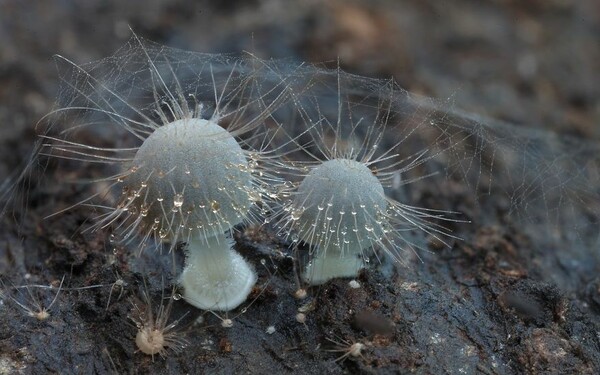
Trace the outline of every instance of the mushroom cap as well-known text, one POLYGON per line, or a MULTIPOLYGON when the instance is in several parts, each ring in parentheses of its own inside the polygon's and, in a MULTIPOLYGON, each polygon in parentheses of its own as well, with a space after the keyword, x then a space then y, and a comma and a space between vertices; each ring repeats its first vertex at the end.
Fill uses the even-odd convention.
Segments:
POLYGON ((145 140, 135 155, 130 172, 123 180, 129 199, 133 196, 134 207, 142 212, 145 224, 150 225, 166 235, 176 233, 180 228, 197 229, 202 230, 209 236, 213 233, 223 232, 243 221, 253 202, 251 198, 253 191, 253 176, 249 168, 245 153, 232 135, 214 121, 195 118, 187 118, 172 122, 157 129, 145 140))
POLYGON ((354 253, 371 246, 383 233, 385 225, 385 212, 387 205, 383 187, 378 179, 365 164, 354 160, 340 158, 326 161, 311 170, 300 184, 293 200, 293 210, 292 215, 296 215, 296 225, 300 239, 313 245, 323 246, 327 248, 337 248, 343 252, 349 249, 354 249, 354 253))

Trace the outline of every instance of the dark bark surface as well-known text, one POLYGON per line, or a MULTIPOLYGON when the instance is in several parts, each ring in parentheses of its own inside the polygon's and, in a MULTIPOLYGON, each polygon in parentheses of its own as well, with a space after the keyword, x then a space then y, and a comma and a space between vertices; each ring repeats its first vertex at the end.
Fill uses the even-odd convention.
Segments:
MULTIPOLYGON (((0 305, 0 373, 252 373, 300 373, 304 374, 389 373, 511 374, 516 373, 591 374, 600 372, 600 291, 597 212, 600 186, 564 185, 580 193, 574 203, 555 209, 508 200, 497 191, 507 189, 502 176, 495 177, 488 199, 474 198, 465 182, 450 176, 434 186, 420 181, 410 187, 420 206, 449 208, 464 213, 471 223, 455 223, 452 229, 461 240, 452 241, 450 249, 430 241, 429 251, 408 259, 406 267, 373 261, 357 280, 362 287, 354 289, 343 279, 308 289, 308 298, 296 300, 295 255, 270 226, 241 228, 236 234, 236 249, 255 266, 260 277, 248 307, 230 312, 234 327, 223 328, 219 317, 190 308, 182 299, 174 302, 171 320, 182 319, 174 331, 190 343, 182 352, 152 358, 135 351, 134 305, 143 306, 143 290, 149 293, 155 309, 170 292, 169 269, 180 266, 182 256, 146 252, 139 256, 130 248, 112 245, 103 231, 81 233, 90 220, 90 210, 83 205, 48 219, 43 218, 91 195, 91 185, 48 183, 42 174, 34 176, 16 211, 4 216, 0 233, 0 271, 3 284, 0 305), (533 229, 544 226, 544 218, 560 214, 565 222, 571 218, 563 211, 590 218, 576 232, 552 236, 533 229), (16 303, 49 306, 64 275, 64 282, 46 320, 39 321, 16 303), (361 356, 338 359, 353 342, 366 344, 361 356), (51 284, 56 288, 15 288, 23 284, 51 284), (296 321, 299 311, 307 316, 304 325, 296 321), (528 206, 525 216, 512 212, 528 206), (205 322, 193 324, 200 315, 205 322)), ((526 149, 518 132, 525 128, 532 142, 569 138, 547 154, 558 164, 562 150, 581 152, 571 159, 575 162, 596 151, 599 137, 600 7, 595 1, 462 1, 450 2, 428 1, 332 1, 290 5, 283 1, 229 2, 225 5, 190 5, 186 1, 158 2, 88 1, 84 2, 10 1, 0 4, 0 177, 6 180, 25 163, 36 137, 35 123, 52 108, 58 83, 51 55, 58 53, 79 64, 109 56, 130 37, 129 25, 138 35, 169 46, 205 52, 251 52, 259 56, 321 62, 335 69, 339 55, 342 69, 369 77, 394 78, 408 91, 443 99, 442 114, 432 112, 432 118, 469 123, 455 108, 517 124, 514 147, 517 153, 526 149)), ((54 181, 80 177, 77 170, 58 169, 51 165, 43 172, 54 181)), ((512 134, 511 127, 499 129, 499 134, 512 134)))

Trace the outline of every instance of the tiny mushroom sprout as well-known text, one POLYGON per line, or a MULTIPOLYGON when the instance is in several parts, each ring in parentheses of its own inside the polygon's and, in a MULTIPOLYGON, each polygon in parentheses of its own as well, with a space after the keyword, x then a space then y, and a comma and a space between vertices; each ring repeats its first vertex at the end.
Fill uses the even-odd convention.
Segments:
MULTIPOLYGON (((411 206, 391 198, 386 191, 398 177, 426 161, 427 150, 403 158, 396 151, 402 147, 402 141, 390 141, 390 133, 386 133, 391 111, 389 95, 393 95, 393 84, 386 84, 379 88, 378 102, 373 103, 353 103, 351 95, 341 83, 345 73, 337 71, 338 109, 336 113, 323 112, 320 105, 323 101, 317 85, 307 92, 294 96, 300 120, 311 125, 310 132, 311 139, 304 151, 312 160, 297 160, 291 163, 299 180, 296 190, 282 210, 279 222, 280 230, 295 242, 301 241, 312 246, 308 263, 302 273, 302 279, 310 285, 318 285, 338 277, 355 278, 368 260, 367 250, 381 249, 394 260, 401 261, 400 248, 413 249, 417 247, 404 232, 418 230, 434 236, 450 236, 449 231, 437 221, 456 221, 448 216, 451 212, 411 206), (385 98, 389 101, 386 107, 385 98)), ((319 77, 323 83, 329 77, 319 77)))
POLYGON ((6 291, 6 296, 22 309, 29 316, 35 318, 40 321, 45 321, 51 316, 50 311, 57 300, 62 289, 65 276, 63 276, 58 287, 42 285, 32 285, 14 286, 11 288, 6 287, 3 280, 0 278, 0 285, 3 289, 0 289, 0 298, 3 298, 4 291, 6 291), (44 290, 47 289, 52 290, 57 289, 56 293, 49 304, 45 307, 40 296, 31 290, 35 288, 44 290), (9 289, 17 290, 23 299, 20 302, 18 297, 8 294, 9 289), (24 288, 28 292, 26 293, 20 292, 24 288))
POLYGON ((141 251, 149 241, 158 244, 169 243, 171 251, 180 243, 187 243, 185 266, 178 280, 186 301, 201 309, 229 311, 244 302, 258 278, 253 268, 234 248, 230 232, 237 224, 250 222, 263 223, 261 218, 284 185, 276 175, 280 164, 276 148, 268 150, 269 140, 266 122, 278 126, 271 114, 288 98, 286 77, 278 73, 277 64, 252 57, 236 58, 225 55, 209 55, 170 49, 141 40, 134 36, 128 45, 114 56, 97 64, 79 66, 69 62, 70 74, 65 90, 68 105, 54 112, 63 117, 55 123, 70 124, 56 136, 50 132, 44 136, 49 155, 73 162, 96 163, 117 167, 111 176, 98 179, 97 192, 81 202, 105 212, 95 219, 94 229, 112 228, 115 241, 125 245, 137 241, 141 251), (108 147, 95 144, 89 139, 82 141, 73 137, 87 129, 102 140, 103 127, 112 129, 112 142, 128 146, 108 147), (99 74, 115 69, 107 78, 99 74), (109 203, 97 203, 97 199, 106 199, 109 203))
POLYGON ((170 317, 174 300, 174 290, 171 292, 166 305, 164 304, 165 296, 161 295, 161 302, 155 310, 152 305, 151 298, 148 293, 146 284, 145 289, 142 293, 142 300, 141 301, 136 298, 132 300, 132 305, 133 309, 129 317, 135 324, 137 329, 135 343, 139 351, 153 357, 157 354, 165 358, 169 350, 175 353, 181 353, 189 343, 184 337, 184 333, 178 329, 179 323, 187 314, 178 319, 170 321, 170 317))

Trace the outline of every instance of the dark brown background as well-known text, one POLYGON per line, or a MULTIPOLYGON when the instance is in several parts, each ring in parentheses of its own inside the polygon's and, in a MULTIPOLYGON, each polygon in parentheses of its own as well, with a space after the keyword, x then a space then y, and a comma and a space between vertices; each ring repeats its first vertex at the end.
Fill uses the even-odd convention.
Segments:
MULTIPOLYGON (((109 288, 63 292, 46 323, 30 319, 7 297, 0 306, 0 373, 204 373, 342 373, 346 372, 383 373, 598 373, 600 369, 600 285, 597 268, 588 269, 570 282, 556 284, 555 274, 571 275, 573 262, 587 262, 586 258, 571 259, 569 248, 560 255, 544 252, 514 225, 475 226, 465 242, 446 252, 429 257, 392 283, 378 272, 362 276, 363 289, 351 291, 343 279, 314 292, 315 308, 304 327, 293 320, 299 303, 289 296, 294 287, 290 277, 275 277, 268 291, 228 330, 221 328, 211 316, 206 317, 215 327, 196 327, 185 333, 192 345, 185 353, 153 361, 133 351, 135 329, 126 318, 143 276, 127 265, 127 254, 118 254, 117 268, 128 284, 124 296, 104 311, 109 288), (370 342, 363 358, 336 363, 328 337, 370 342), (272 323, 278 332, 268 336, 263 330, 272 323)), ((338 56, 343 70, 372 77, 393 77, 408 91, 442 99, 449 106, 527 127, 538 128, 583 140, 600 139, 600 42, 600 2, 588 0, 325 1, 270 1, 195 3, 184 1, 5 1, 0 4, 0 177, 18 169, 35 139, 34 123, 51 109, 59 83, 51 55, 58 53, 80 64, 110 55, 130 37, 129 26, 142 37, 174 47, 205 52, 251 51, 260 57, 290 58, 336 66, 338 56)), ((115 282, 113 268, 108 268, 104 235, 73 235, 86 214, 82 209, 52 223, 39 219, 45 206, 70 199, 73 192, 63 187, 33 187, 31 191, 35 204, 18 229, 12 217, 6 218, 0 234, 0 270, 6 283, 24 284, 23 273, 31 272, 33 282, 48 283, 69 274, 69 287, 115 282)), ((245 244, 247 237, 238 238, 242 252, 256 261, 268 255, 285 271, 291 265, 259 246, 259 251, 245 244)), ((597 260, 597 249, 589 249, 591 264, 597 260)), ((177 304, 176 315, 186 311, 186 304, 177 304)))

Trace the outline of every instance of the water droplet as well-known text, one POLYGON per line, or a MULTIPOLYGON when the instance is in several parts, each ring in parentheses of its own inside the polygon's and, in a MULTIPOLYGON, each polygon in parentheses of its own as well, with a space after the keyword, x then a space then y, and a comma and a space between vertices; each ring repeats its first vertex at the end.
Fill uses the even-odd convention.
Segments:
POLYGON ((176 300, 176 301, 181 299, 182 297, 183 296, 179 293, 175 293, 173 296, 173 299, 176 300))
POLYGON ((220 210, 220 203, 216 201, 212 200, 214 201, 211 201, 211 208, 214 214, 220 210))
POLYGON ((261 193, 255 190, 252 190, 248 192, 248 194, 249 200, 253 202, 258 202, 262 201, 261 193))
POLYGON ((183 195, 181 194, 176 194, 174 198, 173 203, 174 208, 180 208, 183 204, 183 195))
POLYGON ((291 212, 291 220, 295 221, 300 219, 302 215, 304 210, 301 208, 297 208, 299 209, 293 209, 291 212))

